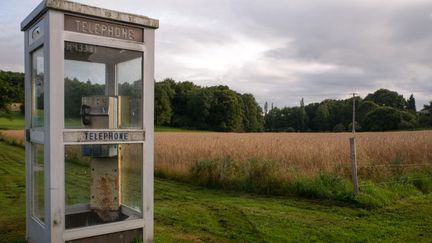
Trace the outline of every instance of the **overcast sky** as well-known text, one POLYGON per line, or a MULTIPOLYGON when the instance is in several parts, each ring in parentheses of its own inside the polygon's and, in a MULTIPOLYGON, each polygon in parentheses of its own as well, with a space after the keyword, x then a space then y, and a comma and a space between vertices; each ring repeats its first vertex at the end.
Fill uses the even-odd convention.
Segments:
MULTIPOLYGON (((303 96, 306 103, 321 101, 325 98, 346 98, 354 91, 363 97, 379 88, 385 88, 401 92, 406 99, 413 92, 419 110, 432 98, 432 1, 414 0, 394 0, 390 1, 368 0, 311 0, 305 1, 273 0, 128 0, 79 0, 81 3, 149 16, 160 20, 160 26, 156 34, 156 81, 168 77, 181 81, 188 80, 203 86, 224 84, 241 93, 252 93, 261 105, 266 101, 280 107, 297 105, 303 96)), ((19 30, 19 24, 40 1, 32 0, 1 0, 0 5, 0 70, 23 71, 23 35, 19 30)))

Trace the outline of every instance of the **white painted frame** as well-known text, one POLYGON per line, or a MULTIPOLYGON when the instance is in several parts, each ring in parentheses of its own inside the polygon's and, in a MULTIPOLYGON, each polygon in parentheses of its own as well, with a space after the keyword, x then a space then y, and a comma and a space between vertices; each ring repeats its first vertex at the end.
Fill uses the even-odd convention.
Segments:
MULTIPOLYGON (((33 139, 26 141, 25 146, 26 150, 25 154, 26 162, 26 236, 27 238, 31 237, 35 242, 43 242, 48 240, 47 213, 47 205, 46 205, 48 197, 47 188, 47 174, 50 174, 47 170, 47 160, 44 154, 44 219, 44 223, 32 216, 33 190, 32 182, 33 182, 32 164, 34 156, 32 143, 37 143, 44 144, 44 150, 46 147, 44 138, 45 130, 45 123, 43 128, 38 128, 32 129, 37 133, 33 133, 33 139)), ((25 114, 26 122, 25 129, 31 129, 31 125, 32 117, 31 113, 32 107, 32 53, 39 48, 43 47, 44 57, 45 58, 47 48, 45 44, 46 38, 46 33, 40 38, 30 44, 30 32, 34 26, 39 25, 46 30, 48 26, 47 22, 47 18, 44 16, 39 18, 31 28, 25 32, 24 44, 25 66, 25 108, 26 112, 25 114)), ((44 59, 44 93, 46 92, 47 72, 47 64, 44 59)), ((44 118, 45 120, 46 110, 44 106, 44 118)))
POLYGON ((30 133, 30 140, 26 142, 26 220, 27 230, 26 235, 36 242, 60 242, 134 229, 143 228, 143 242, 153 242, 153 222, 154 212, 153 207, 154 194, 153 190, 154 184, 154 163, 153 159, 154 137, 154 29, 143 27, 144 43, 140 43, 106 37, 102 37, 72 32, 64 31, 64 12, 50 9, 43 14, 39 23, 44 25, 44 37, 29 44, 30 27, 25 30, 25 91, 26 127, 30 133), (142 219, 129 220, 65 230, 65 184, 64 147, 68 144, 92 144, 88 142, 83 143, 63 142, 63 133, 72 130, 64 128, 64 45, 66 41, 138 51, 143 53, 142 71, 143 85, 143 97, 142 130, 145 134, 145 140, 140 142, 132 141, 115 141, 116 144, 127 143, 141 143, 143 151, 142 172, 142 219), (45 222, 43 226, 31 216, 31 177, 32 173, 31 162, 31 143, 44 143, 45 186, 45 222), (42 45, 44 49, 44 129, 31 129, 31 53, 42 45))

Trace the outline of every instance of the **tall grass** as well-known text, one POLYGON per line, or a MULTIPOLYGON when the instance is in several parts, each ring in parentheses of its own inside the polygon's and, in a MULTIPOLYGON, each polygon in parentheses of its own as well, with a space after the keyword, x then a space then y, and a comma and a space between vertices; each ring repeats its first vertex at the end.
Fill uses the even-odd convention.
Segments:
MULTIPOLYGON (((380 206, 404 196, 419 193, 428 193, 432 191, 432 131, 417 131, 411 132, 357 133, 358 173, 361 185, 361 193, 357 196, 353 195, 350 182, 349 141, 350 133, 211 133, 195 133, 175 132, 155 133, 155 172, 156 176, 184 181, 209 187, 244 191, 263 194, 282 195, 292 194, 306 197, 332 199, 357 203, 368 206, 380 206)), ((17 145, 23 141, 23 131, 2 131, 2 140, 17 145)))
POLYGON ((8 144, 15 146, 24 147, 24 140, 23 131, 21 130, 12 130, 8 131, 0 131, 0 141, 2 141, 8 144))
MULTIPOLYGON (((155 154, 156 170, 181 176, 189 173, 189 169, 196 161, 207 160, 220 160, 228 157, 232 160, 240 162, 246 162, 252 159, 263 161, 277 161, 277 165, 280 176, 291 175, 293 171, 298 175, 303 175, 307 176, 316 175, 323 171, 337 171, 349 177, 350 164, 349 155, 349 141, 350 133, 231 133, 158 133, 155 139, 155 154)), ((432 166, 432 131, 419 131, 415 132, 357 133, 357 157, 360 177, 364 179, 373 179, 394 174, 387 167, 397 168, 395 164, 399 164, 406 170, 423 166, 432 166)))
POLYGON ((278 134, 266 133, 262 134, 206 133, 181 133, 157 134, 155 151, 156 175, 206 186, 232 190, 239 190, 263 194, 282 195, 292 194, 307 197, 329 199, 355 203, 368 206, 380 206, 406 195, 431 192, 432 184, 432 131, 427 131, 414 132, 366 133, 357 134, 357 150, 361 194, 357 196, 353 195, 350 180, 349 142, 350 134, 316 133, 278 134), (419 180, 416 176, 423 178, 419 180))

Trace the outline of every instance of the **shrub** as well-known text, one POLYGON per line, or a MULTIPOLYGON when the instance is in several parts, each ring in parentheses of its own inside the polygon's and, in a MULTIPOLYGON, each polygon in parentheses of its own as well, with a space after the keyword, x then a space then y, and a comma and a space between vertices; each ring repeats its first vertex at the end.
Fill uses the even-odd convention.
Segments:
POLYGON ((199 160, 201 161, 196 161, 190 169, 191 177, 190 179, 194 182, 200 185, 214 187, 219 184, 218 167, 217 161, 209 160, 199 160))
POLYGON ((334 132, 344 132, 346 130, 344 125, 341 123, 340 123, 336 125, 335 126, 333 129, 334 132))
POLYGON ((366 116, 363 122, 363 126, 365 130, 374 131, 380 131, 397 130, 401 121, 401 112, 396 109, 389 107, 380 107, 366 114, 366 116))
POLYGON ((293 184, 294 193, 301 196, 312 198, 327 199, 345 201, 352 202, 354 199, 354 195, 352 191, 352 187, 349 181, 341 177, 334 173, 326 172, 321 171, 319 175, 313 178, 301 177, 295 177, 293 184))
POLYGON ((370 180, 363 182, 360 186, 360 192, 357 196, 353 194, 351 181, 343 173, 339 173, 337 169, 333 172, 326 171, 322 171, 317 175, 313 176, 299 175, 294 176, 284 175, 280 171, 280 166, 277 161, 252 159, 245 161, 235 161, 228 157, 217 160, 206 160, 196 161, 190 169, 189 181, 195 184, 215 188, 213 187, 229 190, 242 191, 268 195, 279 195, 283 196, 292 195, 297 195, 302 197, 318 199, 334 200, 342 202, 352 203, 361 207, 380 207, 388 204, 398 199, 411 195, 415 195, 423 193, 428 193, 432 191, 432 172, 416 172, 408 173, 404 171, 398 165, 402 162, 397 155, 393 162, 394 165, 391 177, 387 177, 388 182, 374 182, 370 180))

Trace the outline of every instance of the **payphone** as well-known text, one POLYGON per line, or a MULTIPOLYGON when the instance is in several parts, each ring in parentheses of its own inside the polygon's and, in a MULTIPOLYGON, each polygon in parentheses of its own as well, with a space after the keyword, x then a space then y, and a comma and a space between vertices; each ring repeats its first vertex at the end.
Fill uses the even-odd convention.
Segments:
POLYGON ((43 0, 20 25, 25 34, 26 146, 26 234, 29 242, 128 242, 135 240, 153 242, 153 196, 154 64, 154 33, 159 24, 158 20, 143 16, 99 8, 64 0, 43 0))
MULTIPOLYGON (((121 214, 119 196, 119 180, 120 178, 119 169, 122 162, 119 153, 121 149, 121 145, 101 144, 95 145, 82 145, 82 155, 90 157, 91 177, 91 192, 90 208, 102 222, 109 222, 118 220, 121 214)), ((119 114, 117 104, 117 97, 109 96, 90 96, 88 97, 82 97, 81 108, 81 120, 83 125, 88 129, 101 127, 118 128, 119 114)))

